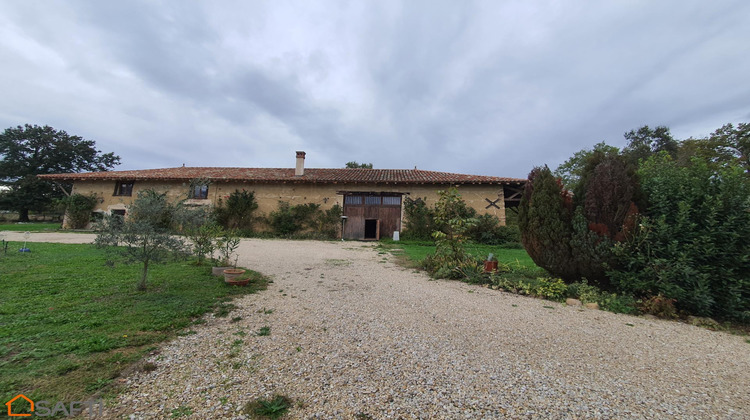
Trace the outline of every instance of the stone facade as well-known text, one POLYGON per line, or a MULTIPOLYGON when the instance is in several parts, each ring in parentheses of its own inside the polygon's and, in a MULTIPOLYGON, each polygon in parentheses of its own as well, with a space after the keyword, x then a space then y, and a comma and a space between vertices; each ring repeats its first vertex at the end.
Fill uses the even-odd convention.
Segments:
MULTIPOLYGON (((329 209, 336 204, 344 206, 342 191, 357 192, 389 192, 402 193, 406 196, 425 199, 428 205, 433 205, 438 201, 437 191, 450 188, 451 184, 437 184, 396 185, 382 184, 365 185, 357 183, 322 184, 278 183, 211 182, 208 187, 208 197, 204 199, 189 199, 188 203, 198 205, 214 205, 221 199, 225 199, 236 190, 244 190, 253 191, 259 205, 258 214, 267 214, 276 209, 279 201, 286 201, 293 205, 297 204, 312 203, 319 204, 323 210, 329 209)), ((92 180, 90 181, 75 181, 72 192, 85 195, 94 194, 100 199, 94 212, 110 213, 114 210, 125 210, 140 191, 151 189, 160 193, 166 193, 171 201, 187 199, 190 188, 190 181, 134 181, 131 196, 114 195, 116 181, 92 180)), ((457 185, 459 192, 466 203, 480 214, 493 214, 504 224, 505 220, 504 193, 502 186, 496 185, 457 185), (489 205, 488 200, 495 202, 494 206, 489 205)))
POLYGON ((519 192, 525 180, 519 179, 418 170, 376 169, 359 168, 345 169, 305 169, 305 152, 297 152, 295 168, 245 168, 183 167, 158 169, 67 174, 39 175, 42 179, 73 184, 72 193, 94 195, 98 198, 95 212, 127 215, 127 209, 140 191, 149 190, 167 194, 169 201, 187 200, 187 204, 215 206, 236 190, 254 191, 258 205, 257 216, 267 215, 277 209, 281 200, 293 205, 310 203, 319 204, 324 211, 337 204, 343 208, 347 226, 344 236, 353 239, 373 239, 372 231, 377 231, 376 238, 381 237, 380 226, 384 229, 383 236, 392 234, 391 230, 400 231, 404 220, 403 201, 404 197, 423 198, 430 207, 438 201, 438 191, 456 186, 465 202, 480 214, 493 214, 504 224, 507 204, 514 205, 519 201, 519 192))

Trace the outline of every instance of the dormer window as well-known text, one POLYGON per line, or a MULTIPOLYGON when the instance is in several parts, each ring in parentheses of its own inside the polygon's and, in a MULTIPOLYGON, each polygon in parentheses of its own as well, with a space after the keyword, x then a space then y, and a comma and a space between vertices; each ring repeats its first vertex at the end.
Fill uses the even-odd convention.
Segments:
POLYGON ((134 181, 118 181, 115 186, 114 196, 132 196, 132 192, 134 183, 134 181))

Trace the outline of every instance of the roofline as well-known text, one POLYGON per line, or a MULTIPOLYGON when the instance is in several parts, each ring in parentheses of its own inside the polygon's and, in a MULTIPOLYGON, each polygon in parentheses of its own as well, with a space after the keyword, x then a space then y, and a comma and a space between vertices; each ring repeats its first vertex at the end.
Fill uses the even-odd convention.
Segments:
MULTIPOLYGON (((468 180, 464 181, 460 180, 446 181, 413 181, 391 180, 387 181, 379 180, 331 180, 309 179, 259 179, 237 178, 205 178, 215 182, 236 182, 262 184, 281 184, 285 183, 302 184, 382 184, 405 185, 423 184, 428 185, 494 185, 517 184, 523 184, 528 180, 522 179, 509 178, 496 181, 472 181, 468 180)), ((113 177, 91 178, 58 177, 53 174, 39 175, 37 177, 55 181, 119 181, 123 180, 144 181, 162 181, 167 182, 188 181, 195 178, 185 178, 169 177, 162 178, 140 177, 113 177)))
MULTIPOLYGON (((471 184, 496 185, 509 184, 524 184, 527 179, 498 177, 483 175, 456 174, 447 172, 419 170, 423 172, 482 178, 494 178, 498 180, 452 180, 448 181, 442 180, 358 180, 336 179, 323 179, 306 176, 282 178, 254 178, 231 176, 222 177, 218 176, 206 176, 202 178, 215 182, 272 183, 319 184, 388 184, 401 185, 424 184, 438 185, 471 184)), ((188 181, 197 178, 188 176, 154 176, 149 174, 139 175, 134 173, 145 171, 156 171, 161 169, 110 171, 80 173, 48 174, 36 175, 40 178, 55 181, 115 181, 122 180, 145 181, 188 181)), ((193 167, 190 169, 220 170, 241 169, 276 170, 289 170, 285 168, 248 168, 216 167, 193 167)), ((407 169, 370 169, 367 171, 412 171, 407 169)), ((339 168, 309 168, 308 173, 319 170, 341 169, 339 168)), ((177 168, 163 168, 167 169, 179 169, 177 168)))

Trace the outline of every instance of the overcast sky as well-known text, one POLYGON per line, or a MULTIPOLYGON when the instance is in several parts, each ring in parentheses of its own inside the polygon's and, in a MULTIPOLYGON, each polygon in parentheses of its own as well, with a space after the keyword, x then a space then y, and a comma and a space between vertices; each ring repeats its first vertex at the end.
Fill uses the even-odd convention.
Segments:
POLYGON ((575 152, 601 141, 622 147, 624 132, 645 125, 668 125, 677 139, 705 136, 725 123, 750 122, 750 1, 692 0, 599 1, 297 1, 56 1, 2 0, 0 12, 0 129, 26 124, 48 125, 96 142, 99 149, 122 156, 121 170, 187 166, 294 167, 295 150, 307 151, 306 167, 343 167, 347 161, 372 162, 376 168, 423 169, 483 175, 525 177, 532 167, 547 164, 553 169, 575 152))

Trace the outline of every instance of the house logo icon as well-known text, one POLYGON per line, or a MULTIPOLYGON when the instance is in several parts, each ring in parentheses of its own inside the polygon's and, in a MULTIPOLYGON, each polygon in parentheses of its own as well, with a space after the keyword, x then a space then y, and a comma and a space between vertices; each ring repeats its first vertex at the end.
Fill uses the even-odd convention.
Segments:
POLYGON ((23 414, 12 414, 12 405, 17 399, 21 398, 27 401, 30 405, 30 409, 33 413, 34 409, 34 402, 23 394, 19 394, 5 404, 8 408, 8 416, 13 417, 24 417, 31 416, 31 413, 23 414))

